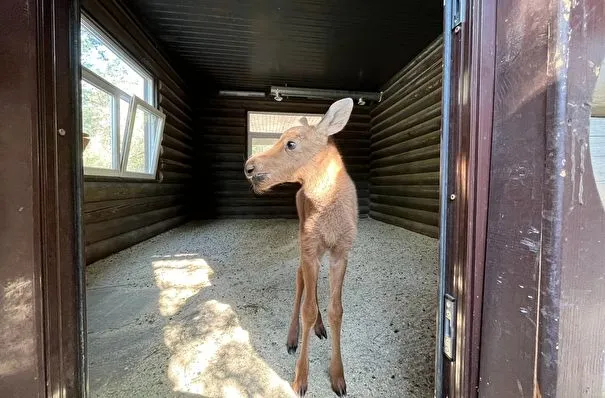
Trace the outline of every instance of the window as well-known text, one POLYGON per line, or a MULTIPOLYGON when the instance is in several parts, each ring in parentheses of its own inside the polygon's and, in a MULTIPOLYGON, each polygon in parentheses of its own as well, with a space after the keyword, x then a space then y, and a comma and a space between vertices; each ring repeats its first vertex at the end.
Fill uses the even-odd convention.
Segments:
POLYGON ((277 142, 282 133, 291 127, 300 126, 300 120, 303 116, 307 118, 309 124, 314 125, 320 122, 324 114, 307 114, 285 113, 248 112, 248 156, 262 152, 269 148, 277 142))
POLYGON ((81 69, 82 119, 84 139, 88 140, 83 152, 83 161, 86 175, 116 176, 140 178, 155 178, 165 116, 155 108, 155 87, 153 77, 135 62, 111 39, 87 18, 82 15, 81 36, 81 69))
MULTIPOLYGON (((605 206, 605 73, 601 73, 597 79, 596 85, 593 96, 590 124, 589 138, 590 154, 595 180, 600 197, 602 205, 605 206)), ((605 67, 604 61, 600 70, 603 71, 605 67)))

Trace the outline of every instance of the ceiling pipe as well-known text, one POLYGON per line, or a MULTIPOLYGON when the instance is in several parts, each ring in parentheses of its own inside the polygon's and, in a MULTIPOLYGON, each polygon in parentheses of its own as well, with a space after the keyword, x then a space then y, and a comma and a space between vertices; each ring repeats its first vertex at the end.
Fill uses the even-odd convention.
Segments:
POLYGON ((262 92, 248 91, 242 91, 226 90, 222 90, 220 91, 219 92, 219 96, 226 96, 243 97, 247 97, 262 98, 266 97, 266 93, 262 92))
POLYGON ((338 99, 348 97, 356 99, 359 105, 365 105, 369 101, 381 102, 383 92, 364 92, 340 90, 312 89, 289 87, 285 87, 271 86, 270 93, 276 101, 281 101, 285 97, 297 97, 317 99, 338 99))

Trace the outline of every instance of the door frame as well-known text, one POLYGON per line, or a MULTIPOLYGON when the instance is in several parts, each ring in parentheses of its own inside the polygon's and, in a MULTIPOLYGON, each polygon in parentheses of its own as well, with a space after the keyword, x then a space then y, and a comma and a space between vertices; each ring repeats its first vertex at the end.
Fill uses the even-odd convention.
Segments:
POLYGON ((456 397, 465 398, 477 396, 479 380, 479 365, 484 269, 488 210, 491 144, 495 73, 496 3, 488 0, 446 0, 444 10, 444 68, 443 79, 440 198, 439 283, 438 293, 437 336, 435 355, 435 397, 456 397), (446 358, 443 351, 445 302, 446 295, 455 298, 455 338, 453 359, 446 358), (455 21, 454 14, 458 14, 459 22, 455 21))
POLYGON ((0 167, 11 172, 11 177, 3 189, 2 207, 16 211, 8 217, 0 217, 1 230, 10 232, 2 235, 4 251, 0 259, 6 261, 1 272, 0 301, 12 294, 3 289, 13 283, 23 286, 14 304, 7 304, 8 311, 19 312, 21 316, 9 321, 9 328, 19 330, 23 342, 31 342, 32 349, 23 351, 17 358, 18 370, 2 378, 1 391, 8 396, 32 396, 75 397, 86 396, 87 377, 85 364, 84 268, 81 213, 82 205, 82 180, 79 90, 79 2, 75 0, 6 0, 3 4, 7 11, 0 16, 6 35, 2 44, 8 47, 7 72, 15 81, 2 86, 4 95, 11 101, 10 106, 0 110, 5 124, 0 129, 7 151, 0 161, 0 167))

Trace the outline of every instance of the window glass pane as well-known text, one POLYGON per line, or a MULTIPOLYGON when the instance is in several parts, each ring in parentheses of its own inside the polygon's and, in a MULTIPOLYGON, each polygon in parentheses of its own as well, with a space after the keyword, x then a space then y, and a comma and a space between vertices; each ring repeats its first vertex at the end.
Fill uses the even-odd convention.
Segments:
POLYGON ((262 152, 272 147, 278 140, 277 138, 252 138, 252 149, 251 154, 254 155, 262 152))
POLYGON ((148 174, 153 172, 155 164, 151 164, 155 159, 155 154, 159 147, 158 137, 159 133, 158 126, 159 121, 157 117, 138 105, 135 112, 134 126, 132 132, 130 147, 126 169, 129 172, 144 173, 148 174))
POLYGON ((605 117, 591 117, 590 122, 590 149, 592 166, 598 191, 602 201, 605 203, 605 117))
POLYGON ((98 75, 130 95, 135 95, 151 103, 151 93, 145 98, 145 91, 146 80, 144 76, 131 67, 115 49, 105 41, 102 37, 94 32, 86 25, 82 23, 81 30, 81 64, 89 69, 98 75))
POLYGON ((83 81, 82 84, 82 116, 83 132, 90 136, 90 141, 83 154, 84 167, 104 168, 111 169, 113 156, 112 149, 112 96, 105 92, 83 81))
POLYGON ((592 101, 589 136, 590 159, 591 161, 595 180, 602 204, 605 208, 605 73, 603 73, 605 66, 605 62, 603 62, 599 69, 600 73, 597 79, 592 101))
POLYGON ((249 132, 260 133, 277 133, 281 134, 289 128, 301 125, 300 120, 304 115, 307 118, 309 124, 312 125, 318 124, 323 115, 311 114, 303 115, 301 114, 291 115, 293 114, 275 113, 251 112, 249 115, 249 124, 248 126, 249 132))

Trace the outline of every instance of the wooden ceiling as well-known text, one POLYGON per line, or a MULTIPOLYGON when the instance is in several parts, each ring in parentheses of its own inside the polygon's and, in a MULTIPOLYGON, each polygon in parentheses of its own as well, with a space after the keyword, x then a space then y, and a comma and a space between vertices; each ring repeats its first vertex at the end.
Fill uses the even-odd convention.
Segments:
POLYGON ((176 59, 202 84, 212 85, 221 89, 265 89, 270 85, 280 85, 353 90, 376 90, 442 32, 442 0, 379 1, 363 0, 204 0, 130 0, 128 3, 135 13, 143 18, 147 27, 168 53, 176 59))

